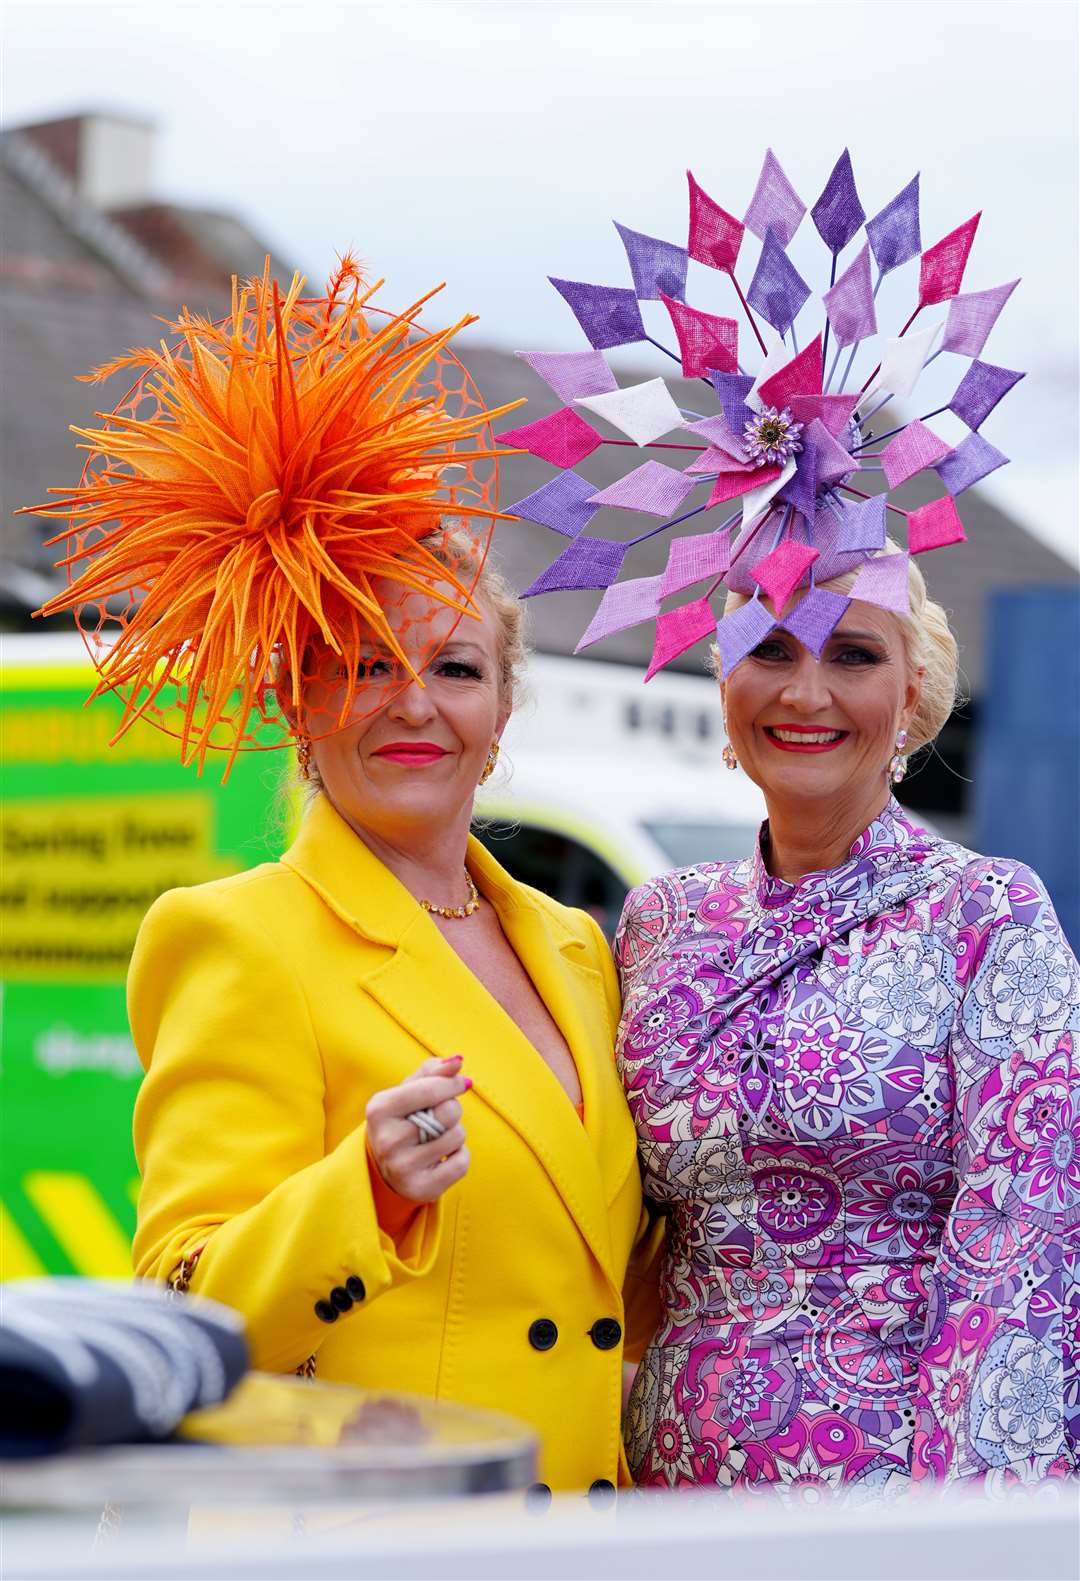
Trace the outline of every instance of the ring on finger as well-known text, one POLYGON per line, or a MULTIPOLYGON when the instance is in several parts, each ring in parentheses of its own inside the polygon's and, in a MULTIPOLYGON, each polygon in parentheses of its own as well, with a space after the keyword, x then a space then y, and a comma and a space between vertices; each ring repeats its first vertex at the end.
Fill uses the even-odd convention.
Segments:
POLYGON ((418 1131, 417 1145, 422 1145, 428 1141, 434 1140, 446 1133, 446 1128, 431 1108, 414 1111, 405 1117, 418 1131))

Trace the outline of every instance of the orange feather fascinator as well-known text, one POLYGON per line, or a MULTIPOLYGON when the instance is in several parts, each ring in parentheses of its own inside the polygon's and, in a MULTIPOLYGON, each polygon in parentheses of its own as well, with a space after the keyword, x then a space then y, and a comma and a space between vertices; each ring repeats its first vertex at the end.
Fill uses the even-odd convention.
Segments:
POLYGON ((72 428, 90 454, 79 485, 30 510, 68 523, 49 543, 61 545, 70 585, 37 613, 73 612, 101 677, 91 697, 114 689, 125 703, 117 739, 141 716, 180 737, 182 760, 203 764, 209 748, 227 750, 226 775, 237 751, 281 745, 297 734, 305 670, 313 650, 336 655, 335 715, 303 733, 324 734, 364 714, 365 664, 373 643, 394 656, 401 685, 409 684, 436 655, 460 617, 477 614, 472 595, 496 519, 498 461, 489 423, 520 402, 488 412, 448 343, 473 317, 433 335, 417 328, 417 316, 434 291, 398 315, 375 309, 356 260, 346 255, 321 299, 302 298, 299 275, 284 294, 268 273, 233 291, 231 313, 216 323, 184 311, 169 326, 177 344, 135 350, 85 377, 96 382, 124 369, 138 372, 137 383, 99 429, 72 428), (428 596, 410 603, 440 614, 426 648, 414 632, 407 652, 380 602, 380 590, 396 585, 428 596))

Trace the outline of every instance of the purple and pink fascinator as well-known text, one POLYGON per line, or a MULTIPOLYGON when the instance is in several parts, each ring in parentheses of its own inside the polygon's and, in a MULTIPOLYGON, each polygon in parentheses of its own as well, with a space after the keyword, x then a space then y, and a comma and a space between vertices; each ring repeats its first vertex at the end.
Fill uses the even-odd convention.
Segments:
POLYGON ((983 360, 984 345, 1016 282, 960 293, 980 216, 972 216, 927 249, 921 243, 918 175, 868 220, 845 149, 808 214, 830 260, 811 339, 800 347, 796 325, 814 295, 786 252, 808 209, 770 149, 742 220, 722 208, 689 173, 688 241, 683 246, 616 225, 627 256, 631 285, 608 286, 550 277, 583 331, 589 350, 519 354, 563 402, 556 412, 497 436, 559 469, 542 487, 507 508, 510 515, 541 525, 567 541, 559 555, 521 596, 593 588, 603 594, 576 651, 638 624, 654 622, 655 638, 646 680, 702 638, 715 635, 725 675, 779 625, 818 655, 853 598, 899 612, 907 609, 908 557, 965 540, 956 498, 1008 460, 980 433, 985 420, 1023 374, 983 360), (647 342, 704 387, 703 412, 681 408, 663 376, 620 385, 605 356, 608 349, 647 342), (909 316, 894 335, 879 330, 876 301, 884 277, 915 261, 909 316), (922 370, 945 353, 968 360, 951 398, 931 412, 918 413, 922 370), (690 260, 728 279, 733 317, 702 311, 686 303, 690 260), (605 445, 650 452, 613 484, 597 489, 578 468, 605 445), (627 577, 637 544, 667 534, 667 563, 660 575, 627 577), (603 511, 639 511, 658 523, 630 540, 603 534, 603 511), (927 468, 935 470, 943 491, 925 504, 906 509, 893 497, 927 468), (663 341, 646 331, 641 303, 662 303, 671 330, 663 341), (868 425, 885 406, 911 408, 909 420, 875 437, 868 425), (947 411, 961 421, 967 436, 951 446, 929 425, 947 411), (906 526, 906 553, 884 553, 887 517, 906 526), (712 600, 726 587, 749 597, 718 622, 712 600), (749 231, 760 243, 745 287, 737 274, 749 231), (849 570, 858 574, 847 598, 821 585, 849 570))

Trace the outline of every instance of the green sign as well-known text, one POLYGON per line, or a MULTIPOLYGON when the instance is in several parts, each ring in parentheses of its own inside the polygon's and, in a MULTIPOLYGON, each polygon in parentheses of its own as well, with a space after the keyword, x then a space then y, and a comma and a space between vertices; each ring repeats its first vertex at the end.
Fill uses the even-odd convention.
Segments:
POLYGON ((131 1140, 131 1113, 141 1071, 127 1028, 125 974, 140 920, 157 895, 174 886, 196 884, 275 858, 286 845, 294 817, 291 752, 242 753, 223 787, 219 754, 211 754, 203 775, 180 764, 177 740, 141 721, 115 746, 108 744, 121 718, 119 701, 109 696, 83 708, 94 677, 86 658, 34 664, 34 639, 7 639, 0 705, 0 751, 4 780, 0 830, 0 953, 2 957, 2 1157, 0 1161, 0 1277, 72 1272, 100 1277, 128 1275, 138 1185, 131 1140), (10 664, 13 648, 31 662, 10 664))

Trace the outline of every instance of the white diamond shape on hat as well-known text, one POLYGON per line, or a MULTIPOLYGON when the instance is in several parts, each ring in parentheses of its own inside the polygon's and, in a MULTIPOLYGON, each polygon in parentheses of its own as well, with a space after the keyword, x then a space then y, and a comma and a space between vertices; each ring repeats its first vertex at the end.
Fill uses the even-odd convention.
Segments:
POLYGON ((761 516, 774 497, 790 480, 795 474, 797 464, 793 457, 783 467, 778 477, 750 491, 743 496, 742 529, 748 526, 756 519, 761 516))
POLYGON ((640 384, 593 396, 578 398, 574 404, 588 409, 605 419, 639 446, 643 446, 682 426, 683 418, 662 378, 656 378, 640 384))
POLYGON ((910 332, 906 336, 888 339, 885 343, 881 366, 872 383, 861 399, 864 406, 877 394, 890 394, 894 397, 905 397, 911 395, 933 346, 943 327, 940 322, 924 330, 910 332))

